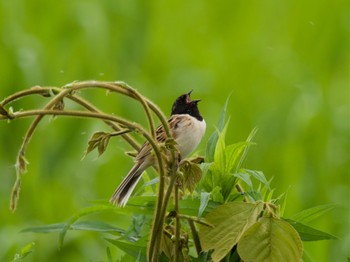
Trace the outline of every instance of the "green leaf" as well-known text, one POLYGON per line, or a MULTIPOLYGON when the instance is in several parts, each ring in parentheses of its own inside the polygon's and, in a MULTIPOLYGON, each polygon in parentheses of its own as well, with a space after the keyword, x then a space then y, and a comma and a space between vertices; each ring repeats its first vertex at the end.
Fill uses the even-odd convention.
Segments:
POLYGON ((285 221, 270 217, 263 217, 260 221, 254 224, 247 230, 245 232, 238 243, 237 249, 240 256, 243 261, 266 262, 297 261, 301 261, 303 253, 303 245, 298 233, 290 224, 285 221))
POLYGON ((250 198, 253 202, 260 201, 262 201, 262 196, 260 192, 255 190, 251 190, 253 191, 249 191, 245 192, 250 198))
POLYGON ((308 223, 313 221, 315 220, 326 213, 334 209, 337 206, 334 204, 324 204, 326 205, 321 205, 310 208, 302 211, 290 217, 290 219, 300 222, 304 223, 308 223))
POLYGON ((106 250, 107 255, 108 259, 108 262, 113 262, 113 258, 109 247, 107 247, 106 250))
POLYGON ((205 218, 208 223, 213 225, 215 227, 213 228, 201 225, 199 227, 199 235, 202 247, 204 251, 214 249, 212 256, 213 261, 219 261, 226 256, 226 255, 237 243, 241 236, 247 228, 254 224, 258 216, 263 209, 263 203, 256 203, 256 204, 241 202, 230 202, 220 206, 208 214, 205 218))
POLYGON ((83 209, 79 211, 74 215, 66 222, 59 235, 58 246, 59 250, 62 247, 65 236, 67 232, 75 222, 76 221, 82 217, 88 215, 96 213, 107 210, 112 210, 116 208, 113 206, 109 206, 97 205, 99 206, 94 206, 86 208, 83 209))
POLYGON ((13 261, 15 262, 19 262, 21 261, 31 253, 34 251, 35 242, 32 242, 28 244, 21 249, 20 252, 15 254, 13 261))
POLYGON ((257 132, 258 129, 255 127, 250 133, 247 139, 246 140, 246 146, 243 153, 242 154, 238 164, 236 168, 236 172, 240 169, 244 161, 249 150, 251 143, 252 145, 252 140, 257 132))
POLYGON ((217 142, 215 149, 214 156, 214 164, 217 170, 223 172, 223 174, 226 170, 226 163, 225 146, 226 148, 225 141, 226 133, 228 125, 228 121, 225 125, 221 133, 218 129, 218 134, 219 134, 217 142))
POLYGON ((113 133, 108 133, 101 131, 97 132, 95 132, 90 139, 88 143, 88 146, 83 157, 84 159, 86 156, 86 155, 96 148, 98 149, 99 154, 98 156, 102 155, 105 151, 108 145, 110 138, 110 137, 114 135, 113 133))
POLYGON ((144 246, 137 245, 137 243, 127 242, 115 239, 104 238, 106 240, 120 249, 127 254, 131 256, 136 259, 140 259, 138 261, 146 262, 147 261, 146 252, 146 247, 144 246))
MULTIPOLYGON (((80 230, 84 231, 105 232, 116 232, 125 233, 125 230, 118 228, 115 227, 103 222, 97 221, 81 221, 83 222, 79 222, 72 224, 68 230, 80 230)), ((63 230, 67 225, 66 223, 55 223, 57 224, 52 224, 40 226, 30 227, 21 230, 21 232, 47 233, 58 232, 63 230)))
POLYGON ((266 178, 264 174, 262 173, 264 172, 254 170, 244 169, 239 170, 244 173, 244 172, 247 173, 263 184, 270 190, 271 190, 270 187, 269 183, 266 178))
MULTIPOLYGON (((198 214, 199 209, 200 205, 201 204, 199 199, 193 198, 186 198, 188 199, 184 199, 180 200, 180 206, 181 214, 191 216, 197 216, 198 214)), ((208 213, 215 209, 219 204, 219 203, 213 201, 209 201, 203 212, 202 216, 204 216, 208 213)), ((169 206, 169 210, 170 210, 174 209, 173 204, 174 203, 170 203, 169 206)))
POLYGON ((200 199, 200 206, 198 212, 198 217, 201 217, 208 204, 210 197, 211 194, 207 192, 201 192, 200 199))
POLYGON ((19 232, 25 232, 42 233, 46 233, 57 232, 62 230, 66 224, 64 223, 58 223, 56 224, 45 225, 41 226, 29 227, 22 230, 19 232))
POLYGON ((225 152, 226 162, 225 170, 230 173, 235 173, 237 172, 237 168, 240 162, 242 156, 248 144, 247 142, 240 142, 228 146, 225 148, 225 152))
POLYGON ((222 192, 222 188, 218 186, 216 186, 211 192, 211 194, 213 201, 217 202, 222 203, 224 202, 224 198, 222 192))
POLYGON ((338 238, 330 234, 311 227, 290 219, 283 219, 286 221, 294 227, 298 232, 300 236, 303 241, 309 241, 328 240, 337 240, 338 238))
MULTIPOLYGON (((215 149, 217 142, 218 138, 218 134, 217 131, 214 131, 214 132, 210 137, 208 140, 206 148, 206 162, 213 162, 214 160, 214 155, 215 149)), ((227 104, 228 106, 229 97, 228 97, 223 108, 221 113, 220 118, 216 127, 217 127, 217 130, 222 131, 225 125, 226 114, 227 104)))
POLYGON ((250 180, 250 175, 247 173, 235 173, 234 176, 245 182, 251 189, 253 189, 253 185, 251 179, 250 180))

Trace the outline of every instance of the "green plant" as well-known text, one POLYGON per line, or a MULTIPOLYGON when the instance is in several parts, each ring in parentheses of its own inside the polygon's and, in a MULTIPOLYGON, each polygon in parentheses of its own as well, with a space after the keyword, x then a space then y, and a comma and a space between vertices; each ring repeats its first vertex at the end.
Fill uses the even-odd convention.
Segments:
MULTIPOLYGON (((28 228, 22 231, 41 232, 59 232, 59 248, 62 248, 64 239, 68 230, 83 230, 99 232, 107 234, 106 241, 125 252, 124 260, 128 261, 241 261, 300 261, 303 255, 303 241, 311 241, 336 238, 331 235, 308 226, 302 223, 315 219, 323 213, 333 208, 334 205, 319 206, 302 212, 290 218, 283 218, 286 194, 274 198, 274 191, 262 172, 248 169, 242 166, 257 129, 254 129, 245 141, 226 146, 226 139, 229 121, 226 121, 226 102, 216 129, 208 141, 205 158, 198 157, 178 161, 175 144, 170 134, 165 116, 156 105, 126 84, 121 82, 105 82, 89 81, 72 83, 61 88, 53 87, 36 87, 16 93, 4 99, 0 104, 0 119, 10 121, 20 118, 32 116, 36 117, 28 129, 18 155, 16 165, 17 177, 12 194, 11 209, 15 211, 19 197, 22 173, 26 172, 27 161, 25 157, 26 148, 39 122, 47 115, 92 118, 102 120, 114 130, 110 132, 100 131, 94 134, 88 143, 87 154, 96 148, 100 156, 105 151, 111 138, 119 135, 137 151, 141 148, 131 135, 131 131, 141 135, 152 145, 158 163, 155 167, 159 173, 159 177, 148 182, 145 186, 158 184, 156 194, 132 197, 125 208, 114 207, 106 201, 98 201, 91 206, 79 211, 63 223, 28 228), (149 130, 138 124, 117 116, 106 114, 79 96, 78 91, 90 88, 100 88, 133 98, 142 104, 149 123, 149 130), (6 105, 20 97, 37 94, 51 99, 42 110, 15 111, 11 108, 5 109, 6 105), (126 230, 102 221, 87 220, 81 221, 84 217, 101 212, 112 212, 116 214, 134 214, 130 228, 126 230), (155 128, 152 111, 167 131, 168 140, 163 144, 158 144, 155 139, 155 128), (66 110, 64 102, 67 98, 82 106, 86 110, 66 110)), ((109 261, 114 261, 108 247, 107 254, 109 261)))

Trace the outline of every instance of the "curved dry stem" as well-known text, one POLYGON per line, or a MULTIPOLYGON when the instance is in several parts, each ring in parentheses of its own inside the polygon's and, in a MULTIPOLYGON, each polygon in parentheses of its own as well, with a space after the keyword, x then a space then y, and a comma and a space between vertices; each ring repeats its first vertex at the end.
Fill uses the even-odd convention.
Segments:
POLYGON ((174 260, 175 262, 179 261, 179 256, 180 238, 180 234, 181 226, 179 214, 179 189, 177 184, 175 184, 174 189, 174 206, 176 215, 175 220, 175 236, 174 255, 175 253, 174 260))
MULTIPOLYGON (((66 97, 68 98, 84 107, 85 108, 92 112, 100 113, 104 113, 96 107, 87 101, 80 97, 76 95, 70 95, 66 97)), ((132 146, 135 150, 139 151, 141 148, 141 147, 130 135, 126 134, 122 134, 121 137, 132 146)), ((117 131, 117 132, 122 130, 122 128, 118 125, 110 121, 105 120, 104 122, 108 125, 114 130, 117 131)))
MULTIPOLYGON (((0 103, 3 106, 26 96, 33 95, 40 95, 46 97, 50 97, 57 94, 63 90, 62 88, 54 87, 45 87, 35 86, 30 89, 17 92, 7 97, 2 101, 0 103)), ((77 95, 72 95, 68 94, 66 97, 71 100, 82 106, 88 110, 93 112, 97 112, 104 113, 95 106, 84 99, 77 95)), ((139 151, 141 147, 129 134, 124 134, 120 136, 136 150, 139 151)), ((122 128, 116 124, 112 122, 108 121, 103 121, 109 126, 116 131, 120 131, 122 128)))
POLYGON ((54 90, 59 88, 53 87, 48 87, 44 88, 37 86, 34 87, 30 88, 30 89, 17 92, 7 97, 0 102, 0 105, 5 105, 12 102, 25 96, 37 94, 40 95, 47 97, 51 97, 50 90, 54 90))
MULTIPOLYGON (((32 110, 11 114, 11 118, 16 118, 36 115, 37 117, 32 123, 26 134, 25 138, 18 155, 18 163, 23 158, 27 146, 38 124, 45 115, 61 115, 87 117, 98 118, 102 120, 114 129, 118 131, 120 128, 116 123, 135 128, 148 140, 154 150, 158 162, 160 177, 158 198, 154 221, 150 239, 149 252, 149 257, 152 261, 157 260, 160 253, 160 244, 166 210, 174 183, 176 175, 176 149, 170 149, 172 166, 170 173, 172 182, 167 189, 167 192, 164 198, 165 186, 165 167, 159 147, 155 139, 155 130, 153 120, 150 109, 154 112, 161 122, 167 137, 171 139, 172 137, 167 121, 167 119, 160 109, 152 102, 141 95, 134 89, 122 82, 82 81, 84 82, 76 82, 66 85, 62 88, 52 87, 33 87, 32 89, 18 92, 4 99, 0 105, 4 105, 26 95, 37 94, 47 97, 55 95, 53 99, 45 106, 43 110, 32 110), (75 91, 90 88, 102 88, 128 96, 140 102, 144 108, 150 127, 151 136, 139 125, 128 122, 123 122, 121 118, 116 117, 104 114, 91 104, 77 96, 73 95, 75 91), (66 97, 78 103, 92 112, 91 113, 78 111, 65 111, 51 110, 54 105, 66 97)), ((136 149, 139 150, 139 145, 130 137, 123 133, 123 138, 136 149)), ((9 116, 0 116, 0 119, 9 119, 9 116)), ((20 175, 16 178, 19 182, 15 184, 20 185, 20 175)), ((16 188, 13 192, 19 192, 19 188, 16 188)))
MULTIPOLYGON (((159 165, 163 165, 162 153, 161 152, 158 144, 141 125, 131 122, 122 118, 102 113, 70 110, 63 111, 59 110, 49 110, 30 110, 12 113, 15 119, 34 116, 41 117, 48 115, 56 115, 76 117, 91 118, 99 119, 101 120, 105 120, 118 123, 126 127, 131 130, 135 130, 143 136, 150 144, 155 153, 156 158, 159 164, 159 165)), ((5 119, 5 116, 0 116, 0 119, 5 119)), ((162 173, 162 169, 160 169, 160 173, 162 173)))

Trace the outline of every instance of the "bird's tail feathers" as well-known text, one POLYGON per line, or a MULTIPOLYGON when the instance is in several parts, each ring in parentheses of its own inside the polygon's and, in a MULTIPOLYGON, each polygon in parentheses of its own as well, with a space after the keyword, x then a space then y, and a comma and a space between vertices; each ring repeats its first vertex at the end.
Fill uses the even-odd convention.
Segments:
POLYGON ((120 206, 124 207, 128 201, 132 193, 140 179, 142 174, 145 169, 142 163, 138 162, 134 166, 120 184, 113 194, 110 200, 110 203, 120 206))

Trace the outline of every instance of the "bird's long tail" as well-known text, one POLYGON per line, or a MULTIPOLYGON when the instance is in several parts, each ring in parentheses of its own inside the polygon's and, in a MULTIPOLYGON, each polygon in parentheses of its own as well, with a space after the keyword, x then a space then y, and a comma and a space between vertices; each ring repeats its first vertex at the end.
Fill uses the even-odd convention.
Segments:
POLYGON ((143 164, 138 162, 134 166, 120 184, 113 194, 110 200, 110 203, 120 206, 124 207, 128 201, 132 193, 140 179, 142 174, 145 169, 146 168, 142 168, 143 164))

